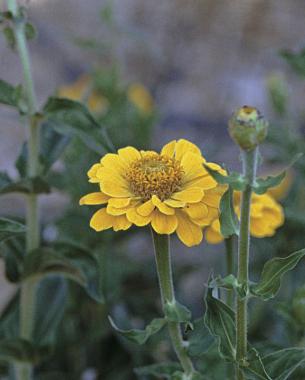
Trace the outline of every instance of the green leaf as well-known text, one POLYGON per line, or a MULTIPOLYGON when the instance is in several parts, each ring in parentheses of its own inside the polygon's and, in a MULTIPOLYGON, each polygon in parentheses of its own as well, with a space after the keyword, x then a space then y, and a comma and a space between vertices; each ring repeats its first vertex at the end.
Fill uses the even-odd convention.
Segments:
POLYGON ((108 152, 112 150, 112 145, 109 141, 104 128, 101 127, 86 107, 82 103, 71 100, 53 97, 49 99, 44 107, 43 112, 47 119, 48 124, 58 133, 77 136, 91 149, 99 154, 104 152, 108 152))
POLYGON ((15 283, 19 282, 23 271, 24 260, 25 244, 25 240, 23 234, 19 234, 14 237, 5 241, 2 247, 1 251, 1 255, 4 259, 5 263, 5 273, 6 277, 10 282, 15 283))
POLYGON ((101 302, 102 299, 99 290, 99 273, 97 259, 85 249, 75 244, 67 243, 55 243, 52 248, 41 248, 33 251, 28 254, 25 259, 23 279, 35 279, 40 280, 46 276, 55 275, 59 275, 71 280, 81 285, 94 300, 101 302))
POLYGON ((14 107, 18 107, 21 96, 21 87, 19 86, 15 87, 7 82, 0 79, 0 103, 10 106, 14 107))
POLYGON ((230 185, 232 189, 239 191, 243 191, 246 187, 247 183, 245 178, 239 173, 233 172, 226 176, 221 174, 216 170, 212 169, 207 165, 203 164, 205 168, 211 176, 220 184, 226 185, 224 184, 230 185))
POLYGON ((164 307, 164 313, 167 320, 173 322, 180 322, 178 323, 189 322, 191 319, 191 312, 183 305, 178 302, 179 301, 173 300, 175 301, 166 301, 164 307))
POLYGON ((32 24, 28 22, 25 25, 25 35, 28 40, 32 40, 32 39, 36 38, 37 34, 37 31, 33 24, 32 24))
POLYGON ((8 47, 9 47, 14 50, 16 43, 15 35, 13 29, 9 26, 5 26, 2 31, 6 40, 8 47))
POLYGON ((267 300, 274 297, 280 288, 282 276, 287 272, 295 268, 298 263, 305 255, 305 249, 302 249, 284 258, 280 257, 274 258, 268 261, 264 266, 259 283, 249 287, 252 294, 265 300, 267 300))
POLYGON ((193 325, 193 329, 187 333, 187 340, 189 344, 187 348, 189 355, 195 357, 199 357, 203 354, 206 353, 213 343, 215 339, 210 333, 206 326, 204 322, 204 318, 201 318, 194 321, 193 325))
POLYGON ((40 360, 49 355, 50 351, 47 347, 37 347, 28 341, 23 339, 16 338, 14 339, 3 339, 0 343, 0 360, 8 362, 17 362, 38 363, 40 360))
POLYGON ((135 329, 123 330, 116 326, 116 325, 111 317, 109 316, 109 320, 111 325, 119 334, 123 336, 127 339, 133 342, 141 345, 145 343, 150 337, 158 332, 164 327, 167 322, 166 319, 162 318, 158 318, 154 319, 146 326, 144 330, 135 329))
POLYGON ((26 229, 24 225, 18 222, 8 219, 4 218, 0 218, 0 243, 8 239, 16 236, 22 234, 24 234, 26 229))
POLYGON ((18 192, 27 194, 32 193, 38 194, 45 193, 50 193, 50 187, 46 181, 42 177, 28 178, 24 178, 20 180, 15 182, 4 172, 0 172, 0 194, 5 194, 14 192, 18 192))
POLYGON ((208 284, 208 287, 213 289, 214 288, 221 288, 229 290, 233 290, 237 292, 239 296, 239 297, 244 298, 247 296, 247 287, 239 283, 236 277, 232 274, 229 275, 223 278, 220 276, 215 277, 217 278, 211 278, 211 279, 208 284))
POLYGON ((301 365, 305 363, 305 348, 298 348, 289 348, 280 350, 269 354, 262 358, 265 367, 272 379, 280 380, 284 380, 288 379, 293 372, 301 365))
POLYGON ((230 236, 239 234, 239 224, 238 219, 234 211, 233 202, 233 192, 231 186, 223 195, 221 199, 220 206, 220 224, 221 234, 226 238, 230 237, 230 236))
POLYGON ((247 379, 252 380, 258 380, 256 379, 265 380, 270 380, 274 379, 270 377, 266 371, 262 360, 257 350, 253 348, 252 348, 248 351, 247 358, 247 362, 245 366, 243 368, 243 372, 247 375, 247 379))
POLYGON ((235 322, 235 316, 233 311, 228 306, 218 299, 214 298, 212 295, 212 289, 208 289, 205 302, 206 302, 206 306, 205 323, 210 332, 213 336, 217 338, 218 342, 218 347, 220 355, 227 361, 234 361, 236 356, 235 343, 236 337, 235 322))
POLYGON ((35 319, 33 335, 33 339, 36 344, 43 345, 49 345, 54 344, 57 333, 57 328, 64 315, 66 301, 67 299, 67 285, 65 280, 60 278, 47 278, 39 284, 35 309, 35 319))
POLYGON ((162 377, 169 380, 172 380, 172 377, 175 372, 181 369, 181 368, 180 364, 173 362, 165 362, 167 363, 155 364, 138 368, 135 369, 135 373, 139 376, 147 376, 151 375, 159 378, 162 377))

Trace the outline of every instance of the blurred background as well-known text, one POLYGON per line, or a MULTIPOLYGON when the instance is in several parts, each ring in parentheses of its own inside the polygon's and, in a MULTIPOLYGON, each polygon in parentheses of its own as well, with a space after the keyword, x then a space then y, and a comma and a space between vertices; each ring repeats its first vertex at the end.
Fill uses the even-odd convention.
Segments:
MULTIPOLYGON (((38 31, 37 38, 30 43, 34 79, 40 106, 53 94, 85 102, 102 124, 107 126, 110 136, 116 147, 128 145, 158 149, 171 139, 187 138, 199 145, 208 160, 225 164, 235 170, 240 167, 238 151, 227 134, 227 120, 236 108, 246 104, 258 107, 271 122, 269 138, 262 150, 264 158, 261 173, 272 173, 286 166, 297 152, 305 152, 304 132, 305 66, 305 5, 303 0, 252 1, 174 0, 163 1, 123 0, 104 1, 58 0, 30 0, 23 3, 29 7, 29 18, 38 31)), ((110 328, 106 316, 110 313, 120 320, 129 320, 138 327, 160 312, 151 243, 147 231, 134 230, 130 232, 97 234, 89 230, 88 222, 92 211, 78 208, 78 198, 94 188, 87 184, 86 170, 100 157, 74 138, 52 172, 53 194, 42 197, 41 206, 44 238, 47 242, 57 238, 76 240, 93 250, 100 261, 102 277, 101 289, 107 302, 105 307, 90 301, 76 285, 70 285, 65 322, 60 325, 61 337, 53 361, 43 365, 42 370, 49 370, 50 378, 77 379, 129 380, 137 378, 131 368, 172 356, 165 340, 152 340, 151 347, 139 348, 119 339, 110 328), (65 349, 68 344, 71 350, 68 354, 65 349)), ((213 246, 204 243, 198 247, 187 249, 174 239, 174 261, 179 299, 190 306, 196 317, 203 312, 204 285, 212 268, 216 274, 224 272, 224 244, 213 246)), ((254 266, 259 271, 266 258, 287 254, 304 246, 305 211, 305 164, 302 158, 290 172, 288 184, 281 196, 281 203, 285 205, 286 221, 275 239, 255 240, 253 251, 260 248, 261 256, 255 259, 254 266)), ((250 330, 254 341, 267 341, 280 347, 299 335, 300 327, 286 336, 283 329, 289 318, 296 318, 290 305, 279 306, 279 312, 273 310, 270 316, 260 304, 250 330), (260 331, 262 320, 273 328, 260 331)), ((25 137, 24 130, 14 110, 0 107, 0 169, 14 177, 18 174, 15 164, 25 137)), ((16 53, 8 48, 5 39, 0 38, 0 78, 16 85, 22 81, 19 61, 16 53)), ((9 195, 0 198, 0 215, 24 216, 24 201, 19 195, 9 195)), ((2 275, 1 279, 0 302, 2 311, 8 306, 16 290, 2 275)), ((293 296, 296 287, 305 283, 302 276, 303 264, 299 273, 285 290, 283 297, 293 296)))

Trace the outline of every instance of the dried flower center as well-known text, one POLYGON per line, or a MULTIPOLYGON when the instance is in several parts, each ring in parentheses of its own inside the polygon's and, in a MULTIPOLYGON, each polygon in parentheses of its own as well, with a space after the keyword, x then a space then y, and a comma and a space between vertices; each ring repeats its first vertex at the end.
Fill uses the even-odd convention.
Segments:
POLYGON ((170 197, 172 194, 180 189, 183 173, 183 171, 179 161, 178 161, 173 158, 162 156, 154 152, 147 152, 142 154, 142 158, 132 163, 125 174, 126 178, 129 183, 131 191, 137 196, 141 197, 145 201, 150 199, 154 195, 158 196, 162 201, 170 197))

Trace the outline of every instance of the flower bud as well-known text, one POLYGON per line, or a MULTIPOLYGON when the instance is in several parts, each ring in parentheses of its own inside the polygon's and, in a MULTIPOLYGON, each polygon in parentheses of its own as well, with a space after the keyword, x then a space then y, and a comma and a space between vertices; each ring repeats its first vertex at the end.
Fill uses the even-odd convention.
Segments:
POLYGON ((293 298, 292 303, 292 308, 293 314, 298 321, 302 324, 304 324, 305 318, 305 286, 304 286, 299 289, 298 289, 293 298))
POLYGON ((232 139, 239 145, 241 149, 248 151, 255 149, 261 142, 263 142, 267 134, 268 123, 257 109, 253 107, 248 106, 244 106, 235 112, 229 121, 229 132, 232 139))

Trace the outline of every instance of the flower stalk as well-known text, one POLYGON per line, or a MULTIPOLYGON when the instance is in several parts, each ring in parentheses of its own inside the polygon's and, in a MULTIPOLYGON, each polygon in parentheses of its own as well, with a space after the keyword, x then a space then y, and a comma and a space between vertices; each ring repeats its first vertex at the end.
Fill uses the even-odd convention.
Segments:
MULTIPOLYGON (((175 296, 172 273, 170 250, 170 241, 168 235, 162 235, 158 234, 152 230, 152 234, 154 245, 155 257, 159 282, 162 304, 164 309, 167 302, 171 303, 175 303, 175 296)), ((168 321, 168 329, 172 344, 176 354, 186 375, 187 375, 190 380, 195 372, 193 364, 186 352, 186 343, 183 339, 179 322, 174 322, 168 321)))
MULTIPOLYGON (((36 109, 36 97, 32 75, 31 65, 25 33, 25 21, 16 0, 7 0, 8 10, 13 14, 13 24, 16 46, 22 66, 23 73, 24 91, 27 108, 26 122, 28 138, 28 154, 27 173, 29 178, 33 178, 39 175, 39 128, 37 120, 35 116, 36 109)), ((36 291, 36 282, 25 281, 21 286, 20 297, 20 335, 22 339, 31 340, 33 327, 36 291)), ((27 197, 27 209, 26 222, 27 226, 26 243, 26 251, 27 253, 34 249, 38 248, 40 244, 39 227, 39 213, 37 195, 31 192, 27 197)), ((28 364, 21 364, 16 367, 17 380, 28 380, 32 378, 32 366, 28 364)))
MULTIPOLYGON (((252 189, 255 180, 257 163, 257 152, 258 148, 248 151, 242 150, 243 173, 246 181, 247 182, 246 187, 242 194, 241 203, 241 212, 239 238, 238 251, 238 282, 247 289, 249 285, 249 256, 250 234, 250 212, 252 189)), ((237 380, 244 380, 244 376, 239 365, 245 361, 247 356, 247 325, 248 321, 247 312, 248 302, 247 297, 242 298, 237 294, 236 332, 237 331, 236 339, 237 349, 236 355, 237 363, 237 380)))
MULTIPOLYGON (((226 275, 229 275, 235 273, 234 266, 235 257, 234 256, 234 246, 235 240, 233 235, 232 235, 225 239, 226 263, 226 275)), ((233 308, 234 306, 234 291, 232 290, 228 290, 227 292, 227 296, 226 300, 229 307, 233 308)))

